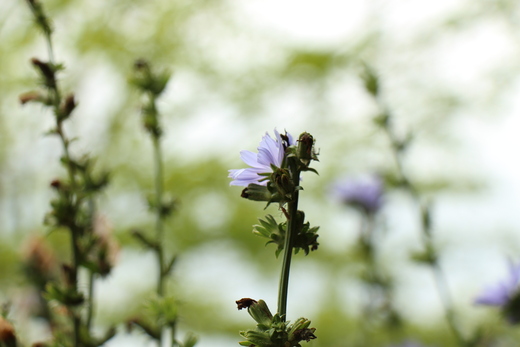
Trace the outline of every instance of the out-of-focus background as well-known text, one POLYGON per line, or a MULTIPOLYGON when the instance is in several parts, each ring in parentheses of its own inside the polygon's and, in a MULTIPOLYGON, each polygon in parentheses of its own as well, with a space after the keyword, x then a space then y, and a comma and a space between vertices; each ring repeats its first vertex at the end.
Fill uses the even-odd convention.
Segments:
MULTIPOLYGON (((342 346, 360 310, 360 284, 348 254, 357 234, 360 215, 330 199, 327 189, 335 177, 394 172, 395 166, 387 137, 372 122, 380 110, 367 92, 360 77, 364 63, 371 65, 381 78, 382 102, 393 112, 398 135, 413 137, 404 165, 410 178, 433 203, 434 237, 464 332, 495 318, 492 310, 471 305, 481 288, 506 274, 508 259, 520 259, 520 194, 518 150, 520 146, 520 4, 513 0, 372 1, 306 0, 157 0, 153 1, 41 0, 54 23, 55 56, 67 69, 60 75, 63 88, 75 91, 79 105, 65 131, 78 139, 71 147, 75 154, 88 153, 97 158, 96 168, 110 170, 112 181, 98 205, 121 245, 116 267, 110 277, 96 283, 98 295, 96 324, 101 327, 124 320, 142 307, 143 298, 153 291, 156 273, 153 256, 131 239, 128 232, 134 228, 151 229, 153 219, 147 210, 145 195, 152 190, 152 146, 140 124, 138 93, 127 83, 136 58, 146 58, 155 66, 172 71, 173 76, 159 105, 163 118, 167 190, 181 202, 178 210, 167 226, 168 251, 180 255, 169 288, 181 300, 181 333, 192 331, 200 337, 199 347, 234 346, 240 339, 237 332, 254 325, 246 312, 236 310, 235 300, 244 297, 263 298, 275 308, 280 264, 271 245, 251 233, 252 225, 265 214, 263 204, 240 199, 240 188, 228 186, 227 169, 245 167, 238 156, 241 149, 255 150, 264 132, 285 129, 295 136, 304 131, 312 133, 320 150, 319 175, 306 174, 300 205, 313 225, 321 225, 318 252, 295 256, 288 311, 289 318, 310 317, 319 337, 310 346, 342 346)), ((61 148, 57 138, 43 135, 52 125, 52 115, 37 105, 20 106, 17 95, 35 88, 36 76, 28 61, 34 56, 46 60, 46 47, 23 0, 0 1, 0 302, 11 300, 23 308, 25 279, 20 269, 24 246, 32 236, 49 233, 42 221, 53 195, 48 182, 65 174, 59 164, 61 148)), ((396 280, 396 305, 408 324, 410 337, 429 343, 451 341, 430 270, 410 261, 411 252, 421 249, 416 205, 399 190, 388 192, 380 219, 385 228, 381 258, 396 280)), ((38 340, 43 332, 37 321, 21 319, 17 322, 27 341, 38 340)), ((127 335, 122 331, 108 346, 154 345, 141 335, 127 335)), ((65 236, 51 232, 47 242, 64 258, 65 236)), ((275 205, 266 211, 279 216, 275 205)))

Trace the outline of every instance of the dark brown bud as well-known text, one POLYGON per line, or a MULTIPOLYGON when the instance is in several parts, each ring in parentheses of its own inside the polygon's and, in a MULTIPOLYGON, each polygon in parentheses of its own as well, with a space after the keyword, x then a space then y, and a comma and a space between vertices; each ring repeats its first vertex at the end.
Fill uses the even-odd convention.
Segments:
POLYGON ((59 118, 61 120, 68 118, 77 105, 73 94, 69 94, 63 102, 60 107, 60 111, 59 118))
POLYGON ((36 58, 32 58, 31 63, 40 71, 44 78, 47 86, 51 87, 55 87, 55 72, 50 63, 47 63, 43 62, 36 58))
POLYGON ((50 184, 50 186, 56 189, 60 189, 61 185, 61 181, 57 179, 53 180, 50 184))

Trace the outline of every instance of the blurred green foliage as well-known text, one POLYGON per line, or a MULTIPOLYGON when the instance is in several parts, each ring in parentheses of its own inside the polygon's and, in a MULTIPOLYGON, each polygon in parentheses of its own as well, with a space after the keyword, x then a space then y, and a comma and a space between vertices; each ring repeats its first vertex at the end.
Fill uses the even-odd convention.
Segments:
MULTIPOLYGON (((175 217, 167 222, 167 248, 180 256, 180 264, 217 244, 225 244, 230 253, 239 251, 250 271, 262 271, 258 278, 264 280, 274 295, 280 265, 262 239, 252 235, 252 225, 265 214, 264 205, 240 199, 240 189, 228 186, 227 169, 242 167, 238 152, 243 149, 253 150, 264 131, 291 125, 295 132, 309 130, 314 134, 321 149, 320 178, 305 176, 306 189, 302 195, 303 202, 311 211, 305 210, 312 224, 333 226, 319 216, 331 216, 324 211, 332 208, 326 197, 326 183, 340 173, 368 170, 380 171, 391 181, 393 166, 387 143, 371 124, 372 111, 363 111, 359 119, 342 115, 349 112, 347 99, 339 109, 332 99, 337 86, 358 76, 362 59, 377 65, 385 37, 375 29, 360 34, 356 41, 329 47, 305 46, 263 35, 237 18, 233 2, 221 0, 132 1, 46 0, 45 5, 53 19, 57 60, 64 62, 66 69, 60 76, 66 88, 77 91, 80 109, 85 106, 93 114, 77 113, 69 131, 79 139, 71 146, 79 153, 89 151, 97 158, 96 167, 111 172, 112 182, 99 205, 112 221, 114 232, 123 249, 143 252, 129 234, 132 229, 151 231, 152 219, 146 210, 146 193, 152 190, 151 146, 139 124, 137 93, 126 84, 135 58, 143 57, 174 72, 169 89, 159 106, 165 118, 166 191, 180 202, 175 217), (97 88, 113 94, 97 106, 85 104, 86 97, 97 88), (285 112, 280 99, 297 100, 300 105, 285 112), (93 76, 105 77, 88 85, 83 82, 93 76), (209 137, 205 122, 215 125, 209 137), (208 152, 200 156, 199 146, 208 152)), ((25 282, 21 269, 23 243, 33 234, 48 235, 41 219, 48 208, 50 180, 63 174, 57 161, 61 154, 51 139, 42 139, 42 134, 49 129, 48 115, 37 107, 19 108, 18 95, 33 87, 36 79, 29 66, 29 58, 45 55, 45 49, 22 0, 0 3, 0 229, 0 300, 5 301, 25 282)), ((342 347, 360 344, 355 310, 345 306, 335 286, 338 277, 350 278, 358 259, 353 259, 347 247, 330 247, 334 233, 323 228, 319 241, 326 245, 305 258, 300 253, 294 261, 313 262, 330 282, 316 300, 317 311, 308 314, 318 337, 310 346, 342 347)), ((238 334, 249 322, 245 312, 237 319, 225 314, 235 309, 233 301, 222 302, 222 293, 214 293, 211 282, 200 288, 186 288, 180 275, 174 275, 171 284, 179 295, 182 329, 196 332, 207 347, 212 344, 205 339, 206 334, 221 335, 238 340, 238 334)), ((413 131, 419 145, 439 151, 457 144, 444 125, 467 101, 448 90, 437 90, 423 81, 416 82, 424 92, 423 98, 396 105, 398 120, 413 131), (406 117, 411 108, 417 112, 406 117)), ((409 338, 440 346, 453 346, 453 339, 437 316, 428 324, 406 323, 404 329, 373 334, 371 345, 379 346, 409 338)), ((414 176, 417 188, 429 194, 445 190, 473 191, 480 186, 480 177, 446 172, 422 172, 419 167, 414 176)), ((127 306, 97 319, 100 325, 118 322, 138 311, 147 289, 135 290, 127 306)), ((457 13, 431 36, 482 21, 488 14, 476 5, 473 14, 457 13)), ((56 231, 46 237, 59 259, 67 259, 65 237, 56 231)), ((495 8, 497 15, 506 15, 519 6, 511 1, 500 1, 495 8)), ((294 281, 293 291, 305 291, 306 284, 294 281)), ((391 77, 406 70, 398 67, 385 72, 391 77)), ((491 323, 488 333, 501 329, 491 323)), ((392 97, 392 86, 383 86, 392 97)), ((152 288, 153 279, 143 273, 152 288)), ((267 212, 279 213, 273 205, 267 212)), ((315 281, 311 276, 297 281, 315 281)), ((406 246, 399 255, 406 258, 406 246)))

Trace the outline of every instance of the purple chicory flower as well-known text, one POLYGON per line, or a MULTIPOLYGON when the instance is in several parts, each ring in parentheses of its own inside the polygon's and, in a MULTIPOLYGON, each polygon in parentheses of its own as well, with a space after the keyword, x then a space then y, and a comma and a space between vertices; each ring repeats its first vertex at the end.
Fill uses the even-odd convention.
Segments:
POLYGON ((345 177, 334 182, 331 187, 331 195, 335 198, 343 203, 357 207, 368 213, 376 213, 382 205, 383 199, 383 182, 378 176, 373 175, 357 178, 345 177))
POLYGON ((275 136, 274 140, 267 132, 261 141, 258 148, 258 153, 254 153, 250 151, 244 150, 240 151, 241 159, 251 168, 229 170, 228 177, 234 179, 229 185, 246 186, 250 184, 267 185, 267 178, 259 174, 272 173, 273 171, 271 166, 281 167, 285 156, 285 151, 287 147, 295 144, 293 137, 287 132, 282 136, 275 128, 274 132, 275 136))
POLYGON ((516 323, 520 322, 520 264, 516 264, 510 263, 508 277, 496 284, 488 287, 474 300, 475 304, 494 306, 500 307, 507 318, 512 323, 516 323))

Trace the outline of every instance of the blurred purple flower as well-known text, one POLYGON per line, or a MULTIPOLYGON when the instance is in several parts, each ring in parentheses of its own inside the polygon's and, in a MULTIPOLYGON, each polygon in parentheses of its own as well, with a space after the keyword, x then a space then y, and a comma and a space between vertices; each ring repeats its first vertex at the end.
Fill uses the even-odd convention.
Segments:
POLYGON ((287 147, 296 144, 293 138, 287 131, 284 135, 280 135, 276 129, 274 131, 275 137, 273 140, 267 132, 258 146, 258 153, 254 153, 250 151, 244 150, 240 152, 241 158, 251 168, 229 170, 228 177, 234 179, 229 185, 243 186, 247 186, 252 183, 266 186, 268 181, 265 176, 260 176, 260 174, 269 173, 273 172, 271 165, 281 168, 285 153, 287 147))
POLYGON ((343 203, 357 207, 368 213, 374 213, 378 211, 382 205, 383 191, 383 182, 378 176, 372 175, 359 178, 345 178, 337 180, 331 187, 331 195, 343 203))
POLYGON ((388 347, 424 347, 424 345, 415 342, 407 341, 397 345, 392 345, 388 347))
POLYGON ((511 323, 516 323, 520 322, 519 302, 520 298, 520 264, 509 263, 509 272, 508 277, 496 284, 485 288, 481 294, 474 300, 475 304, 487 305, 500 307, 511 323))

